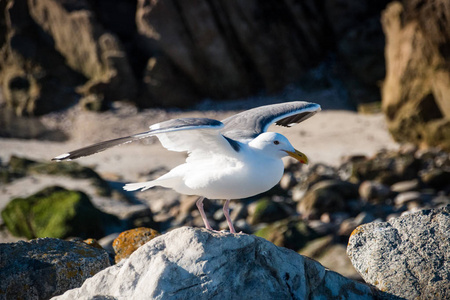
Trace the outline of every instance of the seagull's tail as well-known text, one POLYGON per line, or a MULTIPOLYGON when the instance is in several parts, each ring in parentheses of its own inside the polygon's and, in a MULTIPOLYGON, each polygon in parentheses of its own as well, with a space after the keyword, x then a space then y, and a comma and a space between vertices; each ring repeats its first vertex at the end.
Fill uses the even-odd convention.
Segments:
POLYGON ((132 183, 126 184, 123 188, 124 190, 129 191, 135 191, 141 189, 143 189, 140 191, 144 191, 153 187, 157 185, 155 182, 156 181, 148 181, 146 182, 132 183))

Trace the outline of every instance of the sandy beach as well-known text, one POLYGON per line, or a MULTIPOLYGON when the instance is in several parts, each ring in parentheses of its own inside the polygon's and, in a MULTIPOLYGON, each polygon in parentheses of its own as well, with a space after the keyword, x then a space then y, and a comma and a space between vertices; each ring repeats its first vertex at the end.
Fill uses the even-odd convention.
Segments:
MULTIPOLYGON (((393 141, 386 129, 386 123, 382 114, 362 115, 351 111, 331 110, 323 110, 312 118, 294 127, 286 128, 273 125, 269 130, 279 132, 285 135, 295 147, 307 154, 310 159, 311 163, 323 163, 337 166, 343 156, 354 155, 370 155, 382 149, 394 149, 398 147, 397 143, 393 141)), ((71 137, 68 141, 62 142, 0 138, 0 159, 7 162, 11 154, 41 160, 48 160, 62 153, 108 139, 129 135, 147 130, 148 126, 166 119, 184 117, 209 117, 221 120, 237 111, 223 112, 191 111, 182 112, 162 113, 152 118, 146 118, 147 112, 124 118, 118 113, 115 117, 111 114, 101 116, 91 113, 86 113, 77 117, 73 122, 73 126, 68 132, 71 137)), ((171 168, 184 161, 185 154, 168 151, 162 147, 154 137, 144 141, 117 147, 95 155, 77 160, 80 164, 94 166, 99 173, 115 173, 125 180, 135 180, 137 175, 161 167, 171 168)))
MULTIPOLYGON (((121 104, 114 110, 103 113, 86 112, 76 108, 57 114, 50 114, 40 119, 48 128, 62 130, 69 138, 62 142, 43 140, 30 140, 7 138, 0 138, 0 159, 4 164, 13 155, 41 161, 49 161, 55 156, 96 142, 146 131, 149 125, 172 118, 191 117, 207 117, 221 120, 244 109, 236 106, 226 109, 215 110, 209 109, 182 111, 154 109, 138 111, 130 105, 121 104)), ((363 115, 349 110, 325 109, 315 116, 296 126, 288 128, 273 125, 268 130, 283 133, 296 148, 307 154, 310 160, 310 166, 318 163, 322 163, 333 166, 338 166, 343 157, 351 155, 371 155, 382 149, 396 149, 399 145, 393 141, 386 128, 386 123, 382 114, 363 115)), ((155 137, 145 140, 113 148, 95 155, 78 159, 77 162, 82 165, 92 167, 104 178, 119 185, 123 183, 149 179, 183 162, 187 154, 168 151, 162 147, 155 137)), ((1 187, 0 210, 13 198, 28 196, 49 185, 58 185, 71 189, 81 190, 91 195, 95 194, 88 182, 62 177, 56 177, 39 175, 19 179, 1 187)), ((179 199, 179 195, 171 190, 156 188, 136 195, 140 201, 155 211, 161 207, 179 199)), ((137 208, 125 203, 94 196, 92 200, 99 207, 108 212, 113 212, 119 215, 137 208)), ((0 237, 4 243, 6 237, 0 237)))

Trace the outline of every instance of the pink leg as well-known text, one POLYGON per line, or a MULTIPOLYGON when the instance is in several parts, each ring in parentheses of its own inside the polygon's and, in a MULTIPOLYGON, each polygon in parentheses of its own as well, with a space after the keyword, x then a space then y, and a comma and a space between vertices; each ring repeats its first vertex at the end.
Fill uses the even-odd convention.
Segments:
POLYGON ((208 221, 205 213, 203 207, 203 201, 205 198, 203 197, 201 197, 197 200, 196 205, 199 211, 204 222, 205 226, 208 230, 213 230, 208 221))
POLYGON ((231 233, 236 233, 232 222, 229 215, 229 207, 230 199, 227 199, 225 203, 223 209, 224 215, 226 219, 231 233))

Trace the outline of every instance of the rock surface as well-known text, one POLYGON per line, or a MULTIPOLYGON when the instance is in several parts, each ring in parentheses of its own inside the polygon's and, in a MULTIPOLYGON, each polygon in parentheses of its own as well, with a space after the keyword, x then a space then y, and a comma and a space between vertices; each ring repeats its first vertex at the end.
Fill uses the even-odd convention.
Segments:
POLYGON ((393 2, 389 4, 382 17, 382 23, 386 36, 386 47, 385 51, 386 63, 386 77, 382 89, 382 107, 387 117, 389 129, 395 139, 400 142, 413 142, 417 145, 440 146, 448 150, 450 149, 450 56, 448 50, 450 46, 450 8, 446 0, 430 1, 411 1, 393 2))
POLYGON ((450 205, 442 208, 433 210, 426 210, 392 219, 387 222, 371 223, 360 226, 353 233, 350 239, 347 251, 354 266, 366 282, 374 285, 381 290, 406 299, 450 299, 450 205))
MULTIPOLYGON (((379 101, 378 81, 384 77, 384 38, 379 19, 380 12, 388 1, 359 1, 357 5, 350 0, 299 1, 286 1, 281 4, 276 1, 261 2, 253 0, 243 2, 199 1, 145 0, 133 1, 117 0, 112 3, 104 0, 29 1, 23 0, 11 0, 0 3, 0 9, 5 18, 0 27, 0 82, 7 105, 18 115, 40 115, 78 103, 87 109, 100 110, 109 108, 110 101, 129 99, 143 107, 160 105, 186 107, 204 98, 227 99, 258 93, 263 90, 272 93, 308 76, 307 71, 326 59, 329 52, 340 61, 331 68, 344 82, 351 98, 356 102, 379 101)), ((320 80, 322 85, 334 84, 328 74, 320 80)))
POLYGON ((130 255, 140 247, 160 234, 157 231, 150 228, 139 227, 139 228, 131 229, 123 232, 114 240, 112 246, 116 254, 115 257, 115 262, 117 263, 124 259, 128 258, 130 255))
POLYGON ((93 247, 81 242, 72 242, 49 238, 21 242, 5 244, 0 243, 0 299, 48 299, 54 296, 59 295, 69 289, 81 286, 84 281, 98 272, 110 266, 107 252, 93 247))
POLYGON ((65 108, 74 103, 80 95, 92 94, 109 101, 133 97, 136 92, 136 83, 126 54, 118 38, 106 30, 93 15, 89 1, 82 0, 29 2, 24 0, 8 1, 4 11, 7 20, 5 36, 6 41, 1 49, 3 55, 0 61, 0 65, 4 67, 2 80, 3 93, 8 106, 14 110, 17 115, 41 115, 57 109, 65 108), (84 86, 77 89, 84 82, 84 86))
POLYGON ((2 218, 10 232, 16 236, 23 236, 29 238, 45 237, 64 238, 76 236, 86 238, 90 237, 99 238, 105 236, 112 227, 120 228, 120 222, 118 218, 112 215, 103 212, 94 206, 87 195, 78 191, 67 190, 61 187, 53 186, 44 189, 37 193, 26 198, 16 198, 10 201, 1 214, 2 218))
POLYGON ((319 264, 292 251, 278 247, 258 237, 242 234, 215 233, 202 229, 183 227, 156 238, 135 251, 128 259, 97 274, 93 278, 86 280, 82 287, 69 291, 54 299, 81 299, 92 298, 96 295, 118 299, 147 299, 152 298, 167 299, 295 299, 340 297, 342 299, 374 299, 382 296, 382 293, 362 284, 327 270, 319 264))
POLYGON ((325 19, 316 1, 307 1, 295 3, 288 1, 283 6, 271 1, 262 4, 257 1, 238 2, 196 1, 156 1, 140 0, 136 14, 136 21, 141 42, 146 46, 148 53, 160 53, 154 59, 156 64, 148 74, 150 78, 157 78, 149 82, 158 87, 165 84, 156 80, 161 78, 167 81, 188 82, 191 86, 191 94, 183 95, 177 92, 180 88, 176 87, 174 93, 167 89, 161 91, 166 93, 155 95, 162 99, 168 94, 171 103, 177 105, 186 105, 186 99, 193 96, 192 90, 197 90, 200 94, 215 98, 243 96, 255 91, 262 86, 269 91, 276 91, 303 73, 319 57, 323 56, 328 34, 325 19), (165 21, 171 19, 170 23, 165 21))

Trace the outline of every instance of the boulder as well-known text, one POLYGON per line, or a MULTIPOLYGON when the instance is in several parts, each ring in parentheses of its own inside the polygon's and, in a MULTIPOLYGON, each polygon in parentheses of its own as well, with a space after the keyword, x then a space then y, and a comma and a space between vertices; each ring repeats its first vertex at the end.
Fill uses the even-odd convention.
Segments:
POLYGON ((326 181, 321 181, 312 186, 310 190, 305 195, 298 204, 297 209, 305 218, 311 218, 316 219, 320 217, 320 215, 326 212, 332 212, 345 211, 347 207, 347 202, 350 200, 359 198, 358 191, 358 186, 349 182, 337 180, 324 180, 326 181))
POLYGON ((450 293, 450 205, 439 209, 425 210, 391 219, 387 222, 371 223, 360 226, 352 234, 349 241, 347 252, 355 269, 359 272, 366 282, 374 285, 384 291, 405 299, 450 299, 450 293))
POLYGON ((331 52, 333 66, 327 67, 320 86, 341 85, 341 77, 345 85, 343 93, 348 94, 356 103, 379 101, 378 82, 384 75, 383 38, 379 17, 380 12, 388 0, 374 1, 363 0, 356 3, 350 0, 298 1, 255 1, 206 1, 142 0, 136 1, 116 0, 112 3, 105 0, 28 1, 24 0, 10 0, 0 2, 0 10, 6 16, 0 27, 0 82, 7 104, 19 115, 40 115, 68 107, 76 103, 89 110, 100 111, 110 108, 110 101, 126 99, 134 101, 139 107, 160 106, 188 107, 203 98, 222 99, 238 98, 263 92, 274 93, 309 76, 309 70, 325 60, 324 67, 331 60, 326 57, 331 52))
POLYGON ((15 243, 0 243, 0 299, 48 299, 54 296, 59 295, 70 289, 81 286, 84 281, 98 272, 110 266, 107 252, 88 245, 82 242, 72 242, 49 238, 43 238, 26 242, 22 241, 15 243))
POLYGON ((85 238, 91 237, 96 238, 100 238, 112 232, 116 229, 120 228, 121 224, 118 218, 112 215, 102 212, 93 205, 87 195, 78 191, 67 190, 61 187, 53 186, 44 189, 37 193, 26 198, 16 198, 10 201, 6 207, 2 210, 1 215, 9 231, 16 236, 23 236, 28 238, 45 237, 65 238, 73 236, 85 238))
POLYGON ((89 1, 85 0, 78 0, 58 1, 45 0, 29 2, 30 15, 39 27, 50 39, 54 47, 65 59, 68 66, 85 76, 89 80, 80 91, 84 94, 94 94, 99 95, 109 101, 134 98, 136 89, 136 82, 126 54, 120 41, 116 36, 105 29, 96 18, 89 1))
POLYGON ((29 12, 29 4, 34 2, 23 0, 15 0, 13 1, 4 1, 0 7, 5 20, 3 24, 5 30, 2 34, 2 42, 0 46, 0 79, 3 96, 7 106, 18 116, 40 115, 72 105, 76 100, 75 87, 83 82, 83 77, 65 65, 64 59, 52 46, 47 36, 43 35, 35 23, 29 12))
POLYGON ((128 258, 130 255, 140 247, 160 234, 156 231, 150 228, 141 227, 122 232, 113 242, 112 246, 116 254, 115 257, 115 262, 117 263, 124 259, 128 258))
POLYGON ((430 1, 412 0, 414 1, 393 2, 388 5, 382 16, 382 23, 386 38, 386 47, 385 51, 386 63, 386 77, 382 87, 382 108, 387 118, 388 127, 394 139, 400 142, 411 142, 420 146, 439 146, 445 149, 450 150, 450 56, 448 50, 450 46, 450 9, 446 0, 430 1))
POLYGON ((190 104, 198 96, 217 98, 233 98, 245 96, 264 88, 270 92, 278 90, 294 80, 304 73, 305 69, 324 56, 329 34, 320 6, 314 1, 295 2, 289 1, 282 5, 274 1, 268 1, 263 4, 257 1, 235 2, 205 1, 157 1, 139 0, 136 20, 141 42, 153 59, 147 68, 147 79, 144 83, 153 94, 146 104, 161 102, 167 96, 173 104, 188 100, 190 104))
POLYGON ((7 20, 5 36, 6 42, 1 44, 0 75, 3 94, 7 104, 17 115, 40 115, 73 105, 81 95, 95 94, 102 99, 109 101, 133 98, 136 94, 136 82, 125 52, 120 42, 115 35, 105 30, 92 13, 89 2, 85 0, 55 1, 47 0, 39 1, 11 0, 3 9, 7 20))
POLYGON ((353 281, 326 269, 318 263, 289 250, 278 247, 263 239, 251 235, 222 233, 199 229, 183 227, 156 238, 141 247, 127 259, 98 273, 93 277, 85 281, 82 287, 68 291, 55 299, 93 299, 97 294, 107 299, 147 299, 151 298, 164 299, 297 299, 320 298, 361 299, 375 299, 385 294, 364 284, 353 281))

